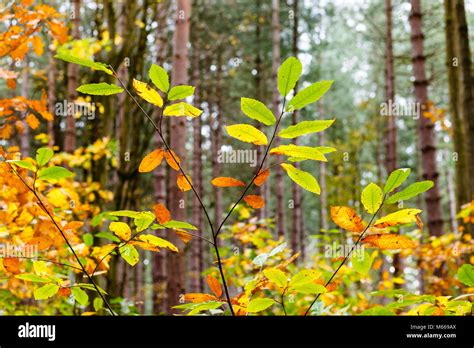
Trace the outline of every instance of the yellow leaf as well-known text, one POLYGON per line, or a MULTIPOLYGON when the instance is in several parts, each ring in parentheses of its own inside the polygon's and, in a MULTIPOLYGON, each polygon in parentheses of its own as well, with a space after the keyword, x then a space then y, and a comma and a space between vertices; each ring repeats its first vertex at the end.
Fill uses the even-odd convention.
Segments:
POLYGON ((423 211, 419 209, 403 209, 396 212, 385 216, 379 219, 375 222, 373 226, 378 228, 382 228, 387 227, 399 225, 417 221, 417 215, 423 211))
POLYGON ((165 109, 163 115, 166 116, 183 116, 196 117, 201 115, 203 111, 187 103, 183 102, 179 102, 168 106, 165 109))
POLYGON ((139 172, 143 173, 145 172, 149 172, 151 171, 161 164, 161 162, 164 156, 164 151, 160 149, 156 149, 150 153, 145 156, 142 160, 139 166, 139 172))
POLYGON ((381 249, 411 249, 415 247, 415 243, 410 240, 409 238, 395 234, 385 234, 381 235, 371 235, 366 237, 361 241, 369 247, 375 247, 381 249))
POLYGON ((362 220, 352 208, 344 206, 332 206, 330 212, 331 218, 335 224, 342 228, 351 232, 356 232, 361 233, 364 229, 364 225, 362 220))
POLYGON ((150 234, 146 234, 148 235, 140 235, 139 239, 143 241, 151 244, 158 247, 166 248, 174 252, 178 252, 178 248, 173 244, 170 242, 166 240, 150 234))
POLYGON ((29 125, 31 129, 37 129, 40 123, 38 119, 35 115, 31 114, 28 114, 25 119, 27 124, 29 125))
POLYGON ((191 190, 191 187, 190 182, 192 183, 191 179, 188 175, 187 178, 188 179, 187 181, 184 175, 180 173, 177 178, 177 185, 181 191, 185 192, 191 190), (189 180, 189 183, 188 181, 189 180))
POLYGON ((189 301, 195 303, 207 302, 209 301, 216 300, 218 299, 214 296, 209 294, 197 293, 188 293, 190 294, 185 294, 183 297, 185 301, 189 301))
POLYGON ((225 127, 227 131, 230 136, 240 140, 246 142, 252 143, 256 145, 264 145, 268 144, 268 140, 265 134, 253 126, 246 124, 237 124, 235 125, 227 126, 225 127))
POLYGON ((220 297, 222 294, 222 288, 218 280, 211 275, 209 274, 207 277, 207 283, 212 292, 218 297, 220 297))
POLYGON ((129 240, 131 236, 131 232, 130 228, 126 223, 120 222, 111 222, 109 229, 113 232, 120 238, 123 240, 129 240))
POLYGON ((239 180, 235 179, 231 177, 216 177, 218 178, 214 178, 211 182, 211 184, 217 187, 230 187, 239 186, 246 187, 245 183, 239 180))
POLYGON ((159 203, 154 205, 153 209, 158 222, 161 224, 164 224, 171 220, 171 215, 169 211, 163 204, 159 203))
POLYGON ((139 96, 148 102, 155 105, 159 107, 163 107, 163 100, 159 93, 145 83, 134 79, 133 82, 133 86, 139 96))
POLYGON ((31 39, 31 40, 33 47, 34 52, 39 56, 40 56, 43 54, 44 50, 44 44, 42 40, 39 36, 36 36, 31 39))

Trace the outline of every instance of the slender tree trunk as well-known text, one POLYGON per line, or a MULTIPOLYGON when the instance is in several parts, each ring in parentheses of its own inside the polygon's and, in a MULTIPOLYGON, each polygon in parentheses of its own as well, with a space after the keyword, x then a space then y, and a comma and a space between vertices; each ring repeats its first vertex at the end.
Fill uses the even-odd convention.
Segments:
MULTIPOLYGON (((74 115, 66 115, 66 123, 64 143, 64 150, 69 153, 73 153, 76 147, 76 124, 74 115)), ((68 84, 67 88, 68 96, 68 102, 74 103, 77 97, 76 89, 78 86, 78 65, 69 63, 67 67, 68 84)), ((76 40, 80 38, 79 32, 80 18, 80 0, 72 0, 73 9, 72 28, 72 39, 76 40)))
POLYGON ((56 69, 56 62, 54 56, 55 54, 53 50, 50 50, 49 62, 48 73, 48 110, 53 117, 53 121, 48 121, 47 131, 48 137, 48 146, 52 148, 55 144, 55 135, 54 126, 55 120, 58 115, 55 114, 55 91, 56 69))
POLYGON ((427 89, 428 83, 425 72, 425 58, 423 50, 422 14, 420 0, 411 0, 412 7, 409 19, 411 30, 412 58, 412 62, 415 81, 414 81, 416 101, 420 106, 420 112, 418 120, 418 132, 419 134, 423 168, 423 178, 434 182, 434 187, 426 193, 425 199, 428 213, 428 228, 431 235, 440 236, 443 232, 443 222, 440 207, 440 199, 438 185, 438 172, 436 160, 436 151, 434 125, 429 119, 423 117, 422 113, 425 108, 428 101, 428 93, 427 89))
POLYGON ((455 160, 455 209, 459 210, 461 206, 470 200, 469 196, 469 192, 466 188, 470 186, 469 179, 469 169, 467 163, 467 145, 465 128, 467 128, 459 109, 460 105, 459 87, 459 76, 460 72, 459 61, 459 56, 457 56, 456 42, 459 42, 455 22, 454 0, 444 0, 445 16, 445 29, 446 51, 446 65, 448 77, 449 101, 451 119, 453 126, 453 131, 454 155, 448 156, 448 160, 455 160))
MULTIPOLYGON (((466 149, 467 156, 471 159, 468 163, 469 169, 469 178, 470 182, 469 187, 465 187, 464 190, 468 191, 468 200, 472 200, 474 192, 474 103, 474 83, 472 73, 472 66, 469 36, 464 3, 464 0, 453 0, 456 28, 457 32, 455 36, 457 40, 457 55, 460 60, 458 85, 459 87, 459 111, 466 129, 467 151, 466 149)), ((472 234, 474 229, 471 229, 472 234)))
MULTIPOLYGON (((302 194, 299 185, 293 184, 293 221, 291 239, 290 238, 291 247, 295 252, 300 250, 302 254, 300 258, 304 260, 304 243, 300 244, 300 249, 298 249, 298 243, 304 239, 301 235, 304 232, 301 230, 302 224, 302 194)), ((293 19, 292 42, 292 53, 296 58, 298 54, 298 20, 299 16, 298 7, 299 0, 293 0, 293 19)), ((294 111, 292 115, 292 124, 294 125, 298 123, 298 112, 294 111)), ((297 94, 297 84, 294 89, 294 93, 297 94)), ((299 163, 295 163, 295 167, 299 168, 300 167, 299 163)), ((296 137, 294 143, 298 145, 298 140, 296 137)))
MULTIPOLYGON (((153 253, 153 286, 154 290, 153 307, 153 311, 156 315, 161 312, 166 312, 168 308, 165 289, 167 280, 166 251, 158 253, 153 253)), ((156 41, 157 55, 156 64, 162 66, 166 58, 166 45, 167 27, 166 23, 168 12, 168 6, 167 2, 161 2, 157 4, 157 19, 158 27, 156 33, 156 41)), ((167 196, 166 193, 166 170, 167 166, 161 165, 153 171, 155 192, 155 201, 166 205, 167 196)), ((164 145, 159 135, 155 131, 155 148, 164 148, 164 145)), ((156 234, 160 237, 165 237, 165 232, 158 230, 156 234)), ((155 113, 155 118, 158 118, 158 109, 155 113)))
MULTIPOLYGON (((272 73, 273 89, 272 94, 273 112, 276 118, 280 112, 280 100, 277 84, 278 69, 281 61, 280 40, 280 0, 272 0, 272 73)), ((284 199, 284 180, 282 170, 280 166, 276 166, 275 169, 276 174, 275 178, 276 182, 276 230, 278 238, 285 236, 286 228, 286 215, 285 213, 286 209, 284 199)), ((278 137, 275 140, 275 147, 281 143, 278 137)))
MULTIPOLYGON (((201 136, 202 121, 201 117, 193 118, 193 143, 192 174, 193 183, 198 194, 202 197, 202 134, 201 136)), ((196 87, 196 91, 194 101, 194 103, 198 108, 201 100, 200 81, 200 37, 198 10, 193 16, 191 35, 192 35, 192 85, 196 87)), ((203 284, 201 275, 202 271, 202 240, 198 238, 192 239, 191 252, 190 281, 190 291, 199 293, 203 291, 203 284)), ((203 230, 203 221, 201 207, 199 201, 195 195, 193 195, 192 202, 192 224, 198 227, 197 235, 201 235, 203 230)), ((199 4, 195 4, 194 4, 197 11, 199 4)))
MULTIPOLYGON (((176 28, 174 35, 172 85, 184 85, 188 84, 188 52, 189 34, 191 10, 191 4, 189 0, 177 0, 176 28)), ((182 253, 168 253, 167 262, 168 275, 172 275, 168 279, 167 293, 168 297, 168 305, 173 306, 179 303, 180 295, 185 292, 185 282, 184 275, 185 271, 184 256, 182 253)), ((171 124, 171 135, 170 139, 171 147, 180 158, 183 166, 185 162, 186 151, 185 147, 186 137, 186 117, 177 117, 172 119, 171 124)), ((182 221, 186 221, 185 197, 184 193, 177 187, 176 182, 178 172, 174 170, 170 172, 170 181, 173 185, 170 191, 170 201, 169 208, 173 213, 173 219, 182 221)), ((169 241, 178 246, 179 249, 183 250, 183 244, 178 237, 173 233, 169 233, 169 241)))
MULTIPOLYGON (((216 88, 215 93, 216 99, 216 110, 213 124, 214 128, 214 150, 217 156, 219 150, 221 152, 222 140, 222 117, 223 119, 222 94, 223 83, 222 74, 222 50, 218 49, 217 61, 216 88)), ((221 189, 214 189, 215 209, 215 219, 214 226, 219 226, 222 220, 223 210, 222 206, 223 202, 222 191, 221 189)), ((213 177, 221 176, 221 162, 215 161, 213 168, 213 177)))

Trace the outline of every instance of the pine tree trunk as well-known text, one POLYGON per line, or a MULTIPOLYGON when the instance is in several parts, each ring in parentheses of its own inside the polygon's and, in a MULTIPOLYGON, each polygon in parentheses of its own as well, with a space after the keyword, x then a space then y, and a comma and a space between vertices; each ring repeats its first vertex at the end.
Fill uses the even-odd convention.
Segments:
MULTIPOLYGON (((273 112, 276 118, 281 111, 280 108, 280 100, 277 84, 278 70, 281 61, 280 40, 280 3, 279 5, 280 0, 272 0, 272 73, 273 89, 272 94, 273 112)), ((286 230, 286 216, 285 211, 286 209, 284 199, 284 181, 282 169, 280 166, 276 166, 275 168, 276 176, 275 174, 276 188, 276 233, 278 238, 284 237, 286 230)), ((279 136, 275 140, 275 148, 280 144, 279 136)))
MULTIPOLYGON (((76 124, 74 115, 69 115, 69 113, 66 117, 66 124, 64 142, 64 150, 69 153, 73 153, 76 147, 76 124)), ((69 63, 67 66, 68 86, 67 85, 68 103, 74 103, 77 97, 76 89, 78 86, 78 65, 69 63)), ((73 7, 72 30, 72 39, 75 40, 79 39, 80 11, 80 0, 73 0, 73 7)))
MULTIPOLYGON (((472 67, 470 45, 467 21, 464 3, 464 0, 452 0, 454 5, 455 20, 457 32, 455 36, 458 42, 457 47, 458 50, 457 55, 460 59, 458 89, 459 87, 459 111, 466 129, 467 150, 466 152, 469 159, 468 163, 469 169, 469 178, 470 182, 469 187, 465 187, 464 190, 468 191, 468 200, 472 200, 474 192, 474 103, 474 83, 472 75, 472 67)), ((470 232, 474 232, 474 229, 470 232)))
MULTIPOLYGON (((191 9, 191 5, 190 0, 177 0, 176 28, 174 33, 173 58, 172 85, 188 85, 188 50, 191 9)), ((168 301, 168 306, 173 306, 179 303, 180 295, 185 293, 185 282, 184 275, 185 271, 184 256, 182 253, 168 253, 167 261, 168 279, 167 289, 168 301)), ((180 157, 182 165, 185 166, 186 148, 185 150, 186 134, 186 117, 176 117, 171 119, 171 125, 170 144, 175 153, 180 157)), ((176 183, 178 171, 171 170, 169 180, 172 185, 170 192, 169 208, 173 215, 173 219, 182 221, 186 221, 185 198, 184 193, 177 187, 176 183)), ((169 238, 170 242, 178 246, 181 251, 184 245, 174 233, 170 233, 169 238)))
POLYGON ((416 101, 420 107, 420 112, 418 120, 418 131, 422 156, 423 172, 423 178, 434 182, 434 187, 427 192, 425 198, 428 215, 428 228, 431 235, 440 236, 443 232, 443 222, 440 207, 440 199, 438 185, 438 172, 436 160, 436 142, 433 123, 422 115, 428 101, 428 83, 425 72, 425 58, 423 48, 422 16, 420 0, 411 0, 412 8, 409 19, 411 29, 412 61, 413 71, 415 79, 414 84, 416 101))

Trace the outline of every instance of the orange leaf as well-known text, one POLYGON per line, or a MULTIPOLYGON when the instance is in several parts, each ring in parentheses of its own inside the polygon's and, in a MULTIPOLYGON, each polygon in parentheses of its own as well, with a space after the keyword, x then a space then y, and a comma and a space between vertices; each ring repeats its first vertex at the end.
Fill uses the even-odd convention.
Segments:
POLYGON ((190 182, 192 183, 191 177, 187 176, 187 181, 184 175, 180 173, 177 178, 177 184, 180 190, 184 192, 191 190, 191 187, 190 182), (188 181, 189 180, 189 183, 188 181))
POLYGON ((39 56, 40 56, 43 54, 44 50, 44 44, 42 40, 39 36, 36 36, 31 39, 31 40, 33 47, 34 52, 39 56))
POLYGON ((181 230, 175 230, 176 235, 185 243, 187 243, 192 239, 192 235, 191 235, 185 231, 181 230))
POLYGON ((416 222, 417 226, 421 232, 423 230, 424 226, 423 222, 419 216, 420 215, 416 215, 416 222))
POLYGON ((353 232, 362 232, 364 229, 364 225, 362 220, 352 208, 344 206, 334 206, 330 208, 330 212, 331 218, 335 224, 344 229, 353 232))
POLYGON ((212 292, 218 297, 220 297, 222 294, 222 288, 218 280, 211 275, 209 274, 207 277, 207 283, 209 286, 212 292))
POLYGON ((411 249, 416 246, 414 242, 405 236, 401 236, 396 234, 384 234, 382 235, 372 235, 365 237, 362 241, 362 243, 367 244, 368 247, 375 247, 381 249, 411 249))
POLYGON ((165 159, 169 166, 174 169, 174 170, 179 171, 180 158, 179 160, 179 158, 173 150, 169 150, 164 153, 165 159))
POLYGON ((164 155, 164 151, 160 149, 156 149, 150 153, 145 156, 142 160, 139 166, 139 172, 149 172, 151 171, 161 164, 164 155))
POLYGON ((8 78, 7 80, 6 78, 6 84, 9 89, 16 89, 17 83, 16 84, 16 79, 12 78, 8 78))
POLYGON ((211 184, 217 187, 230 187, 239 186, 246 187, 245 183, 239 180, 235 179, 231 177, 216 177, 218 178, 214 178, 211 182, 211 184))
POLYGON ((84 224, 83 222, 79 221, 71 221, 69 222, 63 226, 63 230, 75 230, 82 227, 84 224))
POLYGON ((15 257, 5 257, 3 260, 3 264, 7 271, 12 272, 10 273, 16 274, 20 273, 20 271, 19 258, 15 257))
POLYGON ((260 170, 257 176, 254 181, 254 184, 258 186, 262 186, 266 181, 268 178, 270 174, 270 170, 268 169, 264 170, 260 170))
POLYGON ((209 294, 197 293, 190 293, 184 295, 184 299, 185 301, 189 301, 195 303, 206 302, 214 300, 216 300, 218 299, 214 296, 209 294))
POLYGON ((59 296, 64 297, 69 297, 71 293, 71 289, 67 287, 61 287, 58 292, 59 296))
POLYGON ((260 196, 256 195, 248 195, 244 197, 244 201, 250 206, 255 209, 259 209, 264 207, 265 203, 264 199, 260 196))
POLYGON ((161 224, 164 224, 171 220, 171 217, 170 212, 163 204, 159 203, 153 206, 154 212, 158 222, 161 224))
POLYGON ((26 244, 31 245, 36 245, 38 248, 38 250, 44 250, 49 248, 53 243, 52 239, 50 237, 46 236, 40 236, 38 237, 34 237, 26 244))
POLYGON ((40 123, 38 119, 35 115, 31 114, 28 114, 25 119, 27 124, 29 125, 31 129, 37 129, 40 123))

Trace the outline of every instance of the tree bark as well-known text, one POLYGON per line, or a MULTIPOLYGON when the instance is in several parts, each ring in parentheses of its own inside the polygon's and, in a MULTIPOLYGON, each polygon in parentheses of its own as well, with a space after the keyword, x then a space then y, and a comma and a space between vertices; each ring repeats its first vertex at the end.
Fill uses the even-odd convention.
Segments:
POLYGON ((55 91, 56 69, 56 62, 54 56, 55 54, 53 50, 50 50, 49 60, 48 75, 48 110, 53 116, 53 120, 48 122, 47 128, 48 140, 48 146, 52 148, 55 144, 55 135, 54 124, 57 116, 59 116, 55 114, 55 91))
POLYGON ((425 58, 423 48, 422 16, 420 0, 411 0, 412 7, 409 19, 411 30, 412 60, 413 71, 415 79, 414 84, 416 101, 420 107, 420 113, 418 116, 418 131, 422 156, 423 172, 423 178, 434 182, 434 187, 427 192, 425 198, 428 215, 428 228, 431 235, 440 236, 443 232, 443 222, 440 207, 440 199, 438 185, 438 172, 436 160, 436 151, 434 125, 431 121, 422 115, 428 101, 428 93, 427 89, 428 83, 425 72, 425 58))
MULTIPOLYGON (((177 4, 176 25, 173 42, 173 60, 172 85, 184 85, 188 84, 188 50, 191 9, 191 5, 190 0, 178 0, 177 4)), ((185 271, 184 256, 182 253, 168 253, 167 258, 167 269, 169 277, 167 286, 168 306, 173 306, 179 303, 180 295, 185 293, 185 282, 184 275, 185 271)), ((174 152, 180 157, 183 167, 185 163, 186 117, 174 117, 171 121, 170 145, 174 152)), ((186 213, 184 200, 185 196, 183 192, 177 187, 176 183, 178 171, 171 170, 169 177, 170 181, 173 185, 170 191, 169 208, 173 213, 174 220, 186 220, 186 213)), ((169 241, 178 246, 179 249, 183 250, 183 244, 178 237, 173 233, 169 233, 169 241)))
MULTIPOLYGON (((73 153, 76 147, 76 128, 75 115, 66 115, 66 123, 64 143, 64 150, 69 153, 73 153)), ((67 66, 68 86, 67 87, 68 98, 68 102, 74 103, 77 97, 76 89, 78 86, 78 65, 69 63, 67 66)), ((80 38, 79 32, 80 18, 80 0, 73 0, 72 37, 73 40, 76 40, 80 38)))
MULTIPOLYGON (((280 0, 272 0, 272 73, 273 89, 272 94, 273 112, 276 118, 280 112, 280 99, 277 85, 278 75, 278 71, 281 61, 280 38, 280 0)), ((275 172, 276 172, 275 178, 276 184, 276 234, 278 238, 284 237, 286 230, 286 216, 285 211, 286 209, 284 199, 284 179, 281 166, 276 166, 275 172)), ((279 136, 275 140, 275 148, 280 144, 279 136)))

